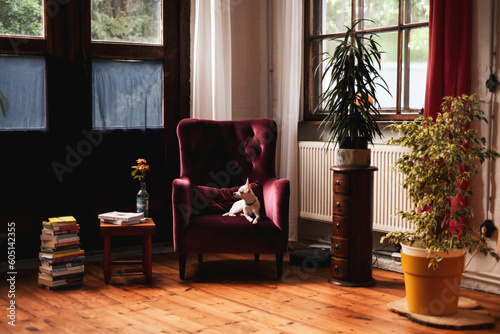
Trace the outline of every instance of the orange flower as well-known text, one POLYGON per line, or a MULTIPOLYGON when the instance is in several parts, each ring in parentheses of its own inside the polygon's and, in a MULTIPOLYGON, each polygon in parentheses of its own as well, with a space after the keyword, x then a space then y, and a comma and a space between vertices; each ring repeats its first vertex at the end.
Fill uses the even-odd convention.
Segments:
POLYGON ((149 169, 150 169, 148 165, 139 165, 135 167, 137 168, 136 169, 139 171, 144 172, 149 171, 149 169))
POLYGON ((133 179, 137 179, 141 180, 145 179, 147 172, 151 170, 145 159, 136 159, 137 165, 131 167, 134 169, 131 173, 133 179))
MULTIPOLYGON (((361 105, 363 104, 360 98, 361 98, 361 95, 359 94, 358 93, 355 104, 357 105, 361 105)), ((368 99, 369 103, 373 105, 373 100, 371 96, 368 96, 368 99)))

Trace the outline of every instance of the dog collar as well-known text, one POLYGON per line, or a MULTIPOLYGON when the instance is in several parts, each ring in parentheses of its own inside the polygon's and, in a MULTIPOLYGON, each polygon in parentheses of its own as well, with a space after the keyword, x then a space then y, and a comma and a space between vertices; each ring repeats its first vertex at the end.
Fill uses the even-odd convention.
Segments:
POLYGON ((248 206, 252 206, 256 201, 255 199, 252 203, 246 203, 246 202, 244 203, 248 206))

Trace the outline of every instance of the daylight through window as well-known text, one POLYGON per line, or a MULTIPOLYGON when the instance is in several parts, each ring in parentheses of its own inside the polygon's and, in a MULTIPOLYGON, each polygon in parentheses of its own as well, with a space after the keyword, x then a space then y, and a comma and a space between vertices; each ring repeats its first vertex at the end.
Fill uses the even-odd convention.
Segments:
POLYGON ((428 40, 429 0, 305 0, 305 41, 306 45, 305 62, 305 99, 308 107, 304 118, 308 120, 322 119, 325 115, 319 110, 313 113, 315 102, 323 89, 321 76, 325 74, 319 66, 321 60, 320 55, 326 52, 332 54, 336 45, 332 39, 343 35, 346 30, 346 26, 351 26, 356 20, 363 19, 358 31, 376 34, 375 40, 379 43, 382 54, 380 73, 389 86, 390 94, 379 88, 377 95, 381 108, 381 120, 392 120, 413 119, 421 112, 424 105, 428 50, 428 40))
POLYGON ((46 130, 46 66, 45 61, 46 45, 43 0, 18 0, 14 1, 0 0, 0 87, 1 99, 5 98, 6 104, 9 108, 0 112, 0 131, 7 131, 46 130), (25 92, 31 92, 28 96, 25 92), (5 110, 5 117, 2 116, 5 110))

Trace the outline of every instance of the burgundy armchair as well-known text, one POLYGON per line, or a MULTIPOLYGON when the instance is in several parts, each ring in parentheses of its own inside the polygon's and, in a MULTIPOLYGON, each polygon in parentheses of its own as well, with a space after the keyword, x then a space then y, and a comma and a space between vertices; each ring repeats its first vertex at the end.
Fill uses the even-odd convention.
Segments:
POLYGON ((282 274, 283 255, 288 249, 288 228, 290 184, 288 179, 277 180, 275 174, 275 165, 277 134, 277 126, 273 120, 265 119, 234 121, 215 121, 192 119, 184 119, 178 124, 177 132, 179 141, 181 170, 180 177, 173 181, 172 197, 173 213, 173 234, 174 250, 179 256, 179 268, 180 278, 184 280, 187 254, 198 254, 198 261, 202 262, 202 255, 212 253, 253 253, 257 262, 260 254, 276 254, 276 265, 278 279, 282 274), (228 197, 234 201, 231 195, 233 190, 244 184, 247 177, 261 204, 261 219, 258 224, 253 224, 244 217, 223 217, 222 212, 230 207, 228 197))

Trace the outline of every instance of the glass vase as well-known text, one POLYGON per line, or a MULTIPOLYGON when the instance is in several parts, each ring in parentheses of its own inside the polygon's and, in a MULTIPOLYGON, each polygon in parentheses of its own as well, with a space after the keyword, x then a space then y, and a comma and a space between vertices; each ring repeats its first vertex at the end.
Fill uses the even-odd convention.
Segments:
POLYGON ((145 181, 140 181, 140 189, 137 194, 136 199, 136 212, 143 212, 146 219, 147 216, 148 218, 149 204, 149 195, 146 189, 146 185, 145 181))

